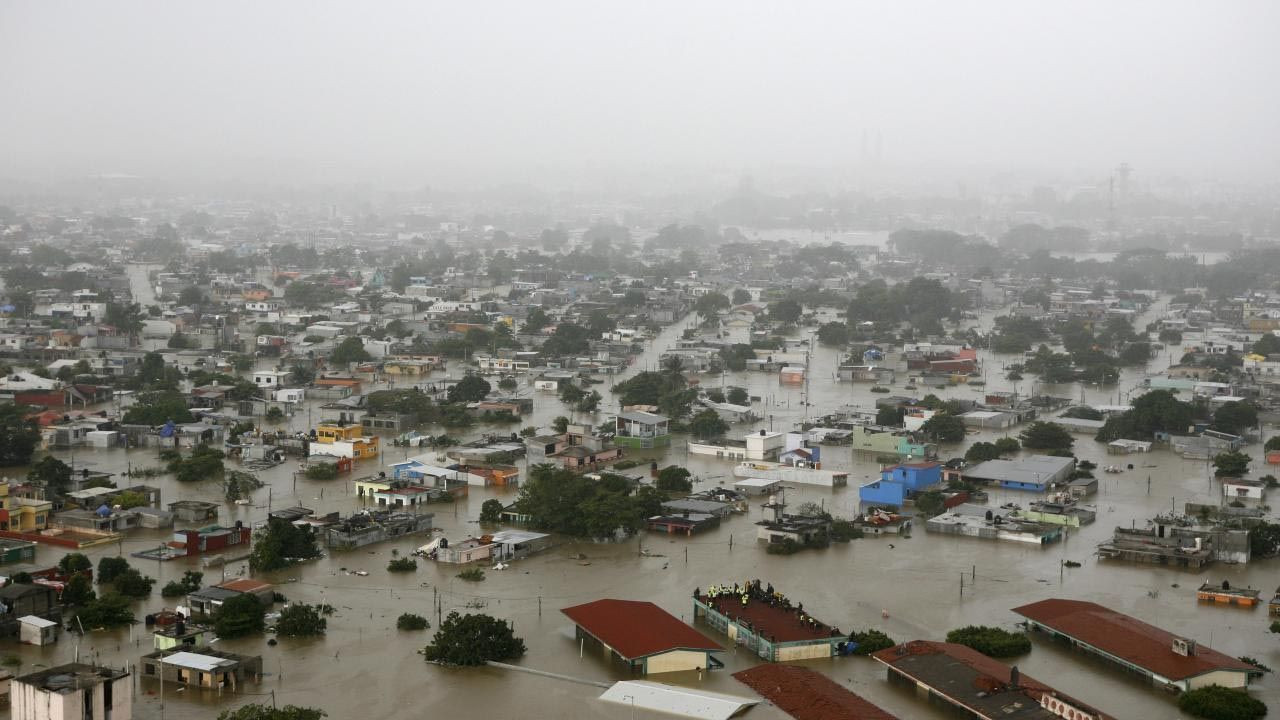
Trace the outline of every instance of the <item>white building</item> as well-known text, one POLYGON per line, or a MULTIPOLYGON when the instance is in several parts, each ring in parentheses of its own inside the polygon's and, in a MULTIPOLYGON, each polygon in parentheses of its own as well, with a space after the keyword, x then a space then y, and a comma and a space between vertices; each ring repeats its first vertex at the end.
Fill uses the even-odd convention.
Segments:
POLYGON ((288 382, 290 375, 288 371, 265 370, 253 372, 253 381, 256 386, 264 388, 273 389, 283 386, 288 382))
POLYGON ((128 671, 79 663, 69 663, 36 672, 14 679, 11 686, 12 720, 86 720, 91 719, 132 720, 133 687, 128 671))

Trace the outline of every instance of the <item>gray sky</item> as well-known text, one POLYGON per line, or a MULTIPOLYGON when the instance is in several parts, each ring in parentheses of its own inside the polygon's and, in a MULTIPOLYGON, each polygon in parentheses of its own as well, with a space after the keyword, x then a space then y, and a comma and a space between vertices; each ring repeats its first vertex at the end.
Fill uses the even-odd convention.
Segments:
POLYGON ((1280 53, 1274 43, 1280 15, 1278 2, 771 2, 497 2, 63 2, 8 0, 0 5, 0 176, 46 180, 95 173, 306 181, 360 180, 392 185, 463 186, 612 174, 660 175, 667 169, 731 173, 774 165, 862 169, 864 138, 883 137, 883 166, 921 174, 957 167, 1103 173, 1125 160, 1145 173, 1274 182, 1280 169, 1280 53))

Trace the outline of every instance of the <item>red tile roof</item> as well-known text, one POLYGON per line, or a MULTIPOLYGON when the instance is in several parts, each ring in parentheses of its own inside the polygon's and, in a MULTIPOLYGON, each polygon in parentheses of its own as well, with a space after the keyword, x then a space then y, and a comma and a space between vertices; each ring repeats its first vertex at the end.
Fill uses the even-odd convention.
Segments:
POLYGON ((893 716, 824 675, 811 669, 777 664, 763 664, 732 675, 797 720, 898 720, 893 716))
POLYGON ((723 648, 674 616, 650 602, 612 599, 604 599, 560 610, 585 631, 627 659, 636 659, 676 649, 719 651, 723 648))
POLYGON ((1178 636, 1132 617, 1091 602, 1060 599, 1049 599, 1015 608, 1013 612, 1156 674, 1177 681, 1217 670, 1255 671, 1252 666, 1203 645, 1198 645, 1195 654, 1189 657, 1173 653, 1172 642, 1178 636))

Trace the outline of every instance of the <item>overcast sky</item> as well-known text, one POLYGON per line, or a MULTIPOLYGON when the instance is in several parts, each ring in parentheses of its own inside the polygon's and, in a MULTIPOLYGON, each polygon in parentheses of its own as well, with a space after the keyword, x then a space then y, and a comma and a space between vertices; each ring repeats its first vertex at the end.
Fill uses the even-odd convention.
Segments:
POLYGON ((1280 2, 1113 2, 696 2, 560 2, 552 0, 445 2, 65 2, 6 0, 0 8, 0 175, 46 180, 101 172, 176 177, 360 180, 395 185, 471 186, 599 173, 653 173, 664 168, 728 173, 773 165, 859 168, 882 137, 882 165, 924 173, 958 167, 1105 172, 1125 160, 1147 175, 1168 172, 1203 178, 1274 182, 1280 169, 1280 48, 1280 2))

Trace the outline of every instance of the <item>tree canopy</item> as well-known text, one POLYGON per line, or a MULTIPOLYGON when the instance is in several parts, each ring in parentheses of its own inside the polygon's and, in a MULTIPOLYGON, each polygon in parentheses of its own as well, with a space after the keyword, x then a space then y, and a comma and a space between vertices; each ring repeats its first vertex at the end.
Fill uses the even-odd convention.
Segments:
POLYGON ((286 567, 296 561, 318 557, 320 553, 311 528, 296 526, 285 520, 277 518, 269 518, 266 526, 255 531, 249 562, 251 570, 255 572, 269 571, 286 567))
POLYGON ((503 620, 484 614, 474 614, 460 615, 456 612, 451 612, 436 631, 431 644, 424 649, 426 660, 452 665, 470 666, 481 665, 488 661, 503 661, 520 657, 526 650, 523 640, 515 636, 510 626, 503 620))
POLYGON ((523 484, 515 504, 518 510, 531 516, 531 527, 577 537, 613 538, 619 530, 630 536, 641 529, 646 518, 657 514, 666 496, 653 487, 641 486, 632 492, 631 482, 620 476, 606 473, 600 480, 593 480, 564 469, 541 463, 530 468, 528 481, 523 484))
POLYGON ((1074 438, 1069 431, 1056 423, 1041 421, 1036 421, 1022 431, 1019 436, 1022 446, 1029 449, 1042 450, 1069 450, 1074 443, 1074 438))
POLYGON ((1192 404, 1178 400, 1172 392, 1167 390, 1153 390, 1142 395, 1132 401, 1130 410, 1108 418, 1103 428, 1099 430, 1096 439, 1102 443, 1118 439, 1151 440, 1156 432, 1166 432, 1174 434, 1184 434, 1195 421, 1196 409, 1192 404))
POLYGON ((40 440, 40 435, 36 421, 23 418, 27 409, 10 402, 0 404, 0 466, 28 465, 40 440))
POLYGON ((256 595, 244 593, 229 598, 214 612, 213 619, 215 633, 221 638, 232 638, 261 633, 265 630, 265 608, 256 595))
POLYGON ((459 402, 477 402, 484 399, 492 389, 491 384, 478 375, 467 375, 449 389, 447 395, 448 402, 452 403, 459 402))
POLYGON ((320 720, 328 716, 323 710, 312 708, 288 705, 278 708, 260 704, 248 704, 233 710, 225 710, 218 716, 218 720, 320 720))

